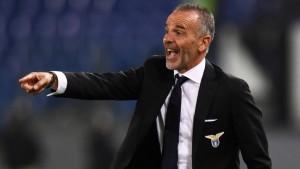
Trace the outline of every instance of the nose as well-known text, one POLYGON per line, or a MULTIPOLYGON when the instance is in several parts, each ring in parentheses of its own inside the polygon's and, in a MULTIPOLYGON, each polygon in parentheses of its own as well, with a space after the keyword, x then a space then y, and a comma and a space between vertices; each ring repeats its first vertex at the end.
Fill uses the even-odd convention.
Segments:
POLYGON ((172 36, 171 38, 170 34, 166 33, 165 34, 163 38, 163 43, 168 43, 172 42, 172 36))

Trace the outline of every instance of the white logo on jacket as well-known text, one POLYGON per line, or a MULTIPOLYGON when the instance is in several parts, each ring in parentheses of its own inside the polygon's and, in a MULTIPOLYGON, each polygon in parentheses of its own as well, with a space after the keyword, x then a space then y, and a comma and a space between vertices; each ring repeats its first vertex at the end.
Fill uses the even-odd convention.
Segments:
POLYGON ((211 143, 212 147, 217 148, 220 144, 220 137, 225 133, 223 132, 219 132, 221 133, 217 133, 216 135, 208 135, 204 137, 211 140, 211 143))

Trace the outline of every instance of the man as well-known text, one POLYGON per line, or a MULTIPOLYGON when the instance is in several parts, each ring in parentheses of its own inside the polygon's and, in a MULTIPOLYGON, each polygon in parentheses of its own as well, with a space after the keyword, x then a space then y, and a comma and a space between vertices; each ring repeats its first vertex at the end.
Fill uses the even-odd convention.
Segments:
POLYGON ((239 169, 239 151, 241 151, 243 158, 249 169, 271 169, 271 161, 268 154, 267 142, 261 120, 262 113, 255 105, 247 84, 243 80, 227 75, 218 67, 210 63, 205 57, 214 36, 214 19, 212 14, 205 9, 193 4, 184 4, 177 7, 167 18, 163 42, 165 49, 165 57, 157 56, 148 59, 142 67, 116 73, 106 73, 102 74, 92 73, 33 72, 19 80, 22 88, 29 93, 39 93, 49 86, 56 91, 54 96, 87 99, 137 99, 137 104, 126 137, 112 166, 113 169, 224 169, 239 169))

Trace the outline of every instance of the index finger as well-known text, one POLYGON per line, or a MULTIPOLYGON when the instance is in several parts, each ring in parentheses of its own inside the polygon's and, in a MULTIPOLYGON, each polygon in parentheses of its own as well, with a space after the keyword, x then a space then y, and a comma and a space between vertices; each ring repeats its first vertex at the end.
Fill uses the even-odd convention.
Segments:
POLYGON ((25 82, 29 80, 31 80, 35 77, 35 73, 31 73, 25 76, 20 79, 19 78, 19 83, 25 82))

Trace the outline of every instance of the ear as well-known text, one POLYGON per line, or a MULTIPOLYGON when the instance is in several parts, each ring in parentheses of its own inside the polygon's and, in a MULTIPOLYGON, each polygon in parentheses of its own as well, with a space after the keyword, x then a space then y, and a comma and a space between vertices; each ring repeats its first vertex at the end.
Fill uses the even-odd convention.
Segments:
POLYGON ((199 52, 200 52, 202 53, 206 51, 210 44, 212 40, 211 36, 210 35, 207 35, 199 37, 198 42, 199 43, 198 46, 199 46, 198 48, 199 52))

